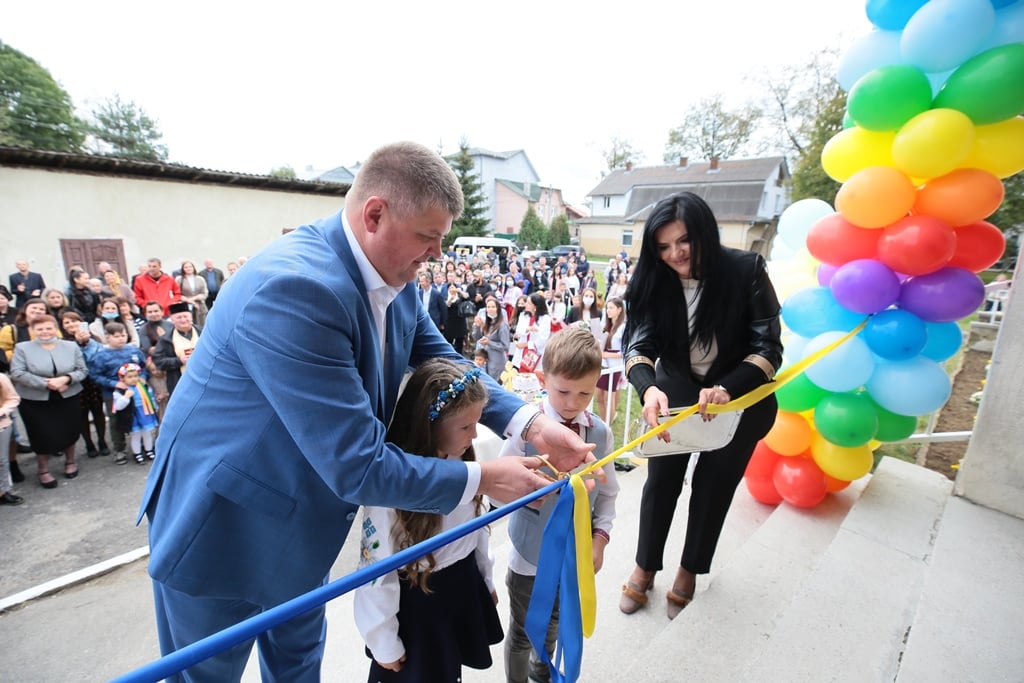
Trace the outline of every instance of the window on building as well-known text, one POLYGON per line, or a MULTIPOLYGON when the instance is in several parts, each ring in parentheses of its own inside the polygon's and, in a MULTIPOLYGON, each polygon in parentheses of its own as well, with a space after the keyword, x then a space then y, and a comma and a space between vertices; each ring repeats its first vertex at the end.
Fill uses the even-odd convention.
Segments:
POLYGON ((621 237, 621 246, 626 247, 631 247, 633 243, 633 233, 632 229, 623 229, 621 237))
POLYGON ((611 197, 609 196, 604 196, 603 199, 603 207, 606 208, 610 208, 611 202, 611 197))

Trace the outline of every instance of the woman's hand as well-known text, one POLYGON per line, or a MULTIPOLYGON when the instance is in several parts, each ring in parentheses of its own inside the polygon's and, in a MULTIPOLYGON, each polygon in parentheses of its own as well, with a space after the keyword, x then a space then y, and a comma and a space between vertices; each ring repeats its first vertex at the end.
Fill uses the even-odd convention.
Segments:
POLYGON ((489 342, 488 336, 484 336, 479 339, 479 343, 486 346, 489 342))
POLYGON ((708 413, 707 408, 709 404, 714 404, 721 405, 729 402, 731 398, 727 391, 721 385, 717 385, 713 387, 701 389, 698 402, 698 412, 702 417, 703 421, 708 422, 715 418, 717 414, 708 413))
MULTIPOLYGON (((667 417, 669 414, 669 407, 667 395, 656 386, 653 385, 645 391, 643 399, 644 404, 642 412, 643 417, 647 425, 652 428, 659 424, 658 417, 667 417)), ((658 434, 658 438, 667 443, 671 440, 669 433, 666 429, 658 434)))

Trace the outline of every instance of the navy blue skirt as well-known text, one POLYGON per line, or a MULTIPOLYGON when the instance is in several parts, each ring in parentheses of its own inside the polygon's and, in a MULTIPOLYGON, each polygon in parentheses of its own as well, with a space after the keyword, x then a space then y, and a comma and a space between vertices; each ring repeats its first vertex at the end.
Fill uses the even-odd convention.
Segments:
POLYGON ((399 635, 406 650, 406 660, 400 672, 389 671, 372 662, 368 679, 369 683, 455 683, 462 680, 461 666, 484 670, 492 665, 489 646, 501 642, 504 636, 496 607, 476 563, 473 552, 466 557, 444 569, 430 573, 428 583, 431 593, 427 594, 403 579, 401 583, 399 619, 399 635))

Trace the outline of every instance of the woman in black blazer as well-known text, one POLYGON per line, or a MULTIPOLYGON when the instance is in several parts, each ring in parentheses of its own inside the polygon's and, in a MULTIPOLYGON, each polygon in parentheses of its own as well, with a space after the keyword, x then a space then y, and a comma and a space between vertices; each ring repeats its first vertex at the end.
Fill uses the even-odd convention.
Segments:
MULTIPOLYGON (((699 404, 703 416, 709 403, 724 404, 771 380, 782 361, 779 317, 780 307, 761 255, 720 246, 718 225, 710 208, 699 196, 685 191, 658 202, 645 224, 641 252, 627 293, 628 313, 624 357, 627 376, 643 401, 643 417, 648 425, 654 427, 669 408, 699 404)), ((708 572, 726 514, 757 441, 771 429, 778 408, 773 394, 745 410, 731 442, 719 450, 701 453, 693 475, 685 544, 671 589, 666 592, 668 617, 673 618, 693 597, 697 575, 708 572)), ((682 453, 651 458, 642 500, 636 566, 623 588, 620 610, 630 614, 644 605, 656 572, 662 568, 664 548, 690 456, 682 453)))

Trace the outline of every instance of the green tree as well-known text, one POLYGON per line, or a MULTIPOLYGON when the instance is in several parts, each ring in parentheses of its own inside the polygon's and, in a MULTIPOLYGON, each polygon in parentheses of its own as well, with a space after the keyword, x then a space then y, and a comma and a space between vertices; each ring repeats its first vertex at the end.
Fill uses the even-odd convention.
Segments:
POLYGON ((543 248, 548 248, 550 245, 550 235, 548 230, 532 205, 530 205, 521 222, 517 240, 518 245, 522 248, 532 248, 539 245, 543 248))
POLYGON ((631 140, 624 140, 613 136, 610 147, 602 152, 609 171, 619 168, 625 168, 628 163, 636 165, 643 161, 643 154, 638 150, 634 149, 633 144, 631 140))
POLYGON ((551 222, 549 229, 550 244, 546 245, 550 248, 554 246, 565 244, 569 244, 571 239, 570 235, 568 218, 563 214, 558 214, 551 222))
POLYGON ((70 96, 53 78, 48 71, 31 58, 6 44, 0 42, 0 112, 0 139, 3 143, 37 149, 67 152, 81 152, 85 138, 84 123, 74 115, 74 107, 70 96))
POLYGON ((1021 236, 1024 231, 1024 172, 1021 172, 1003 179, 1005 191, 1004 199, 998 210, 986 220, 1002 230, 1006 238, 1007 244, 1004 256, 999 266, 1005 269, 1010 269, 1015 265, 1020 245, 1021 236))
POLYGON ((124 101, 117 94, 99 104, 92 112, 93 121, 88 130, 94 139, 95 152, 123 158, 159 161, 166 161, 168 153, 167 147, 161 143, 162 135, 157 126, 157 121, 153 119, 140 107, 132 101, 124 101))
POLYGON ((459 152, 448 160, 459 180, 464 196, 464 211, 458 220, 453 223, 453 227, 444 242, 446 248, 459 236, 485 236, 488 223, 486 215, 488 208, 485 197, 482 191, 482 185, 476 175, 473 160, 469 153, 469 144, 464 137, 460 142, 459 152))
POLYGON ((675 163, 680 157, 713 158, 728 159, 747 148, 762 116, 760 109, 750 103, 736 110, 726 110, 721 93, 702 100, 688 109, 680 126, 670 130, 663 158, 666 163, 675 163))
POLYGON ((271 177, 294 180, 297 177, 294 168, 289 165, 282 165, 284 166, 276 167, 269 172, 269 176, 271 177))
POLYGON ((775 148, 785 150, 794 161, 792 172, 793 200, 814 197, 832 203, 840 185, 826 174, 821 165, 821 153, 824 146, 834 135, 841 131, 847 96, 834 77, 838 60, 835 50, 827 49, 814 54, 804 63, 786 66, 767 75, 759 84, 768 95, 763 103, 765 130, 770 131, 767 143, 775 148))

